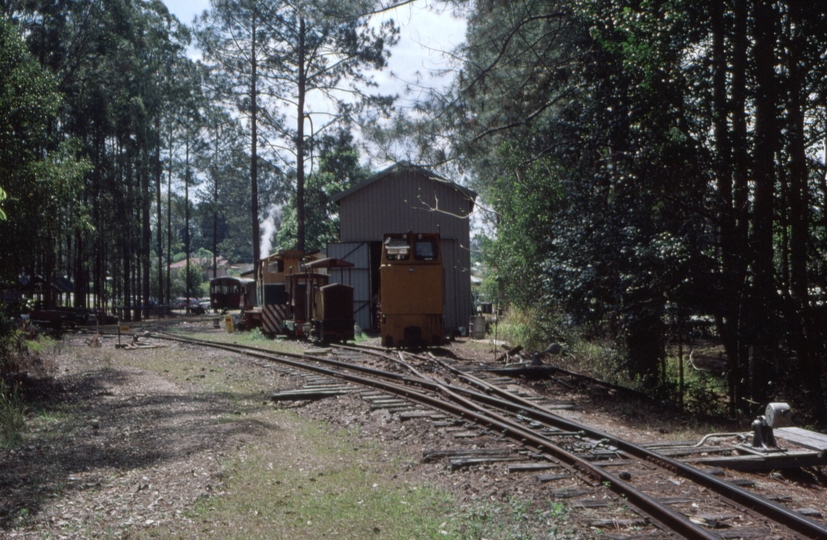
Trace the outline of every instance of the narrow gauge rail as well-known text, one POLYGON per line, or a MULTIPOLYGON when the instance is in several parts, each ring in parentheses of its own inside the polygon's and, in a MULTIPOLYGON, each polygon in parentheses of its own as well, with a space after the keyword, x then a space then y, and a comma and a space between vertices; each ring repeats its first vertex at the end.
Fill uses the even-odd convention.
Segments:
MULTIPOLYGON (((408 356, 440 365, 443 369, 481 390, 481 394, 457 387, 450 387, 458 393, 468 395, 490 407, 569 433, 582 433, 588 437, 615 448, 621 456, 640 460, 653 467, 668 471, 717 494, 728 506, 746 511, 789 529, 806 538, 827 538, 827 527, 796 512, 688 465, 580 423, 564 418, 521 397, 479 378, 464 372, 440 360, 409 353, 404 353, 408 356)), ((638 492, 643 499, 632 498, 637 490, 604 470, 610 462, 594 464, 575 455, 573 460, 563 452, 554 456, 580 469, 583 474, 610 483, 613 491, 634 503, 652 517, 665 524, 674 531, 691 538, 722 538, 716 534, 696 536, 673 526, 672 517, 663 513, 664 509, 671 514, 672 510, 659 503, 657 499, 638 492)), ((382 354, 374 348, 357 348, 371 354, 382 354)), ((738 528, 731 528, 726 537, 737 537, 738 528)), ((522 439, 524 443, 532 439, 522 439)), ((536 445, 545 450, 549 448, 536 445)))
MULTIPOLYGON (((156 334, 155 337, 233 351, 380 390, 487 427, 523 444, 535 447, 582 477, 603 484, 635 507, 663 529, 685 538, 704 539, 739 537, 738 528, 731 528, 725 536, 690 521, 686 516, 594 463, 562 447, 550 437, 521 425, 523 417, 556 430, 577 431, 611 444, 622 454, 643 460, 651 467, 659 467, 717 494, 725 505, 761 516, 765 521, 763 530, 777 530, 782 527, 790 533, 783 538, 827 538, 827 527, 776 504, 679 462, 657 454, 646 449, 561 417, 531 402, 432 358, 413 357, 435 363, 483 392, 442 383, 421 373, 407 362, 402 353, 399 360, 373 350, 357 347, 339 347, 365 353, 383 356, 405 366, 413 375, 406 375, 315 356, 276 352, 248 346, 229 345, 166 334, 156 334), (506 417, 499 411, 518 415, 517 422, 506 417)), ((744 538, 755 535, 745 530, 744 538)))

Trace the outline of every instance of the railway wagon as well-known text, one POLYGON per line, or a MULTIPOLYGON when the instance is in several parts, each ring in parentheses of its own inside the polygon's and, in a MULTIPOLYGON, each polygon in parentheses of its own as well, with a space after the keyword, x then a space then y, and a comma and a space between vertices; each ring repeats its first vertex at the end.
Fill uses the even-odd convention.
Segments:
POLYGON ((440 236, 435 233, 410 233, 384 234, 380 266, 380 290, 379 294, 380 316, 380 332, 383 345, 389 347, 416 347, 442 344, 444 340, 444 283, 440 236))
POLYGON ((354 327, 355 323, 353 309, 353 287, 338 283, 334 283, 322 287, 315 293, 314 304, 314 312, 311 322, 311 337, 316 340, 327 343, 332 342, 344 342, 355 339, 354 327))
POLYGON ((210 305, 211 309, 219 311, 234 309, 242 309, 251 302, 254 298, 255 291, 254 286, 254 280, 250 279, 227 276, 221 277, 210 279, 210 305))
MULTIPOLYGON (((312 310, 308 315, 311 324, 310 335, 312 339, 323 342, 343 342, 354 339, 355 335, 354 328, 355 323, 354 312, 354 290, 352 286, 339 283, 330 283, 326 285, 316 285, 312 291, 312 310)), ((350 262, 334 258, 325 258, 308 263, 306 267, 311 273, 323 269, 328 272, 333 268, 351 268, 355 265, 350 262)))

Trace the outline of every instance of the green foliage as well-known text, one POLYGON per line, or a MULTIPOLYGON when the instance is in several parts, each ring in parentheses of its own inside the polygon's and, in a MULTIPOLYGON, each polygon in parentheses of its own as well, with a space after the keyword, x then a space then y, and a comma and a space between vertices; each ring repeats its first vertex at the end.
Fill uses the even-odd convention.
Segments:
POLYGON ((262 330, 258 327, 253 329, 246 333, 247 340, 252 342, 261 341, 270 341, 273 339, 260 331, 262 330))
POLYGON ((519 308, 562 313, 592 335, 619 340, 631 376, 654 377, 663 352, 660 338, 666 302, 699 302, 699 284, 686 276, 707 274, 709 238, 702 219, 693 209, 704 206, 708 183, 700 167, 705 163, 670 97, 686 80, 678 61, 687 42, 687 17, 672 13, 666 2, 620 10, 610 2, 565 3, 552 0, 536 0, 524 3, 480 6, 470 27, 464 87, 457 88, 475 117, 466 133, 468 146, 461 146, 478 176, 478 188, 493 212, 495 236, 486 248, 486 263, 497 277, 505 298, 519 308))
POLYGON ((186 296, 187 292, 187 285, 189 285, 190 296, 206 296, 209 294, 208 283, 205 279, 204 274, 204 269, 197 263, 190 259, 189 274, 189 284, 185 280, 185 275, 187 275, 186 267, 183 267, 174 275, 170 289, 173 296, 186 296), (202 287, 206 285, 206 290, 202 287))
POLYGON ((727 382, 725 376, 708 372, 692 369, 686 353, 683 358, 684 365, 683 374, 683 388, 680 387, 680 367, 678 358, 674 356, 667 356, 665 365, 666 369, 665 375, 666 383, 662 389, 663 398, 673 403, 679 403, 679 393, 684 410, 702 417, 710 415, 724 417, 727 413, 727 382))
POLYGON ((21 440, 21 432, 25 426, 27 412, 27 408, 23 403, 19 393, 19 388, 16 384, 12 387, 8 386, 4 378, 0 377, 0 447, 9 446, 16 444, 21 440))
POLYGON ((567 328, 560 314, 551 313, 539 308, 519 308, 516 304, 506 310, 502 318, 497 324, 496 330, 497 338, 508 342, 513 346, 521 345, 526 351, 539 351, 544 350, 553 342, 563 343, 576 341, 572 330, 567 328))
POLYGON ((497 213, 497 236, 490 242, 482 244, 484 262, 503 287, 503 295, 519 307, 533 307, 540 299, 536 293, 542 282, 541 270, 546 254, 552 247, 551 220, 563 199, 559 179, 563 172, 549 160, 540 160, 524 165, 525 155, 516 145, 504 143, 497 153, 502 173, 487 186, 488 200, 497 213))
MULTIPOLYGON (((305 188, 305 212, 306 250, 325 249, 328 243, 339 241, 339 229, 338 206, 331 200, 333 196, 368 178, 369 170, 359 164, 359 154, 350 131, 341 129, 334 134, 321 137, 318 144, 319 158, 319 169, 307 176, 305 188)), ((290 203, 282 208, 282 221, 276 236, 275 249, 294 249, 298 244, 297 231, 298 227, 295 198, 292 198, 290 203)))
POLYGON ((32 253, 53 244, 58 231, 85 226, 85 213, 77 198, 79 182, 88 169, 86 165, 76 159, 77 146, 70 142, 65 142, 58 147, 48 138, 49 127, 56 117, 61 100, 56 81, 29 53, 15 26, 4 17, 0 22, 0 170, 3 174, 3 218, 9 214, 13 219, 0 219, 0 279, 14 279, 23 267, 30 263, 32 253), (68 210, 79 218, 69 223, 60 217, 68 210))
MULTIPOLYGON (((827 70, 821 57, 827 40, 820 28, 827 19, 827 9, 821 3, 705 3, 671 0, 621 3, 610 0, 528 0, 524 2, 485 2, 472 5, 461 73, 448 96, 423 105, 422 141, 438 148, 431 155, 440 155, 432 117, 452 133, 457 158, 473 169, 478 189, 491 209, 494 235, 487 258, 507 299, 522 308, 559 309, 617 354, 607 356, 629 379, 652 388, 665 353, 666 305, 677 306, 679 313, 715 317, 739 395, 760 401, 767 398, 768 383, 783 379, 791 389, 805 385, 811 408, 827 423, 827 413, 821 405, 827 390, 823 383, 824 313, 809 308, 824 302, 827 279, 821 261, 827 247, 824 209, 810 203, 826 196, 821 159, 823 107, 805 97, 826 93, 827 70)), ((704 384, 693 388, 703 400, 704 384)))
POLYGON ((326 3, 324 10, 312 3, 299 7, 289 3, 277 4, 271 15, 269 60, 278 73, 279 84, 274 88, 278 97, 294 105, 295 125, 282 124, 279 128, 295 160, 296 196, 295 200, 296 248, 308 251, 307 240, 315 238, 308 229, 316 223, 306 215, 306 209, 315 207, 322 215, 326 209, 324 198, 314 201, 312 196, 324 193, 322 186, 335 182, 347 182, 333 170, 334 178, 318 178, 313 190, 306 190, 309 198, 305 200, 306 187, 312 187, 305 176, 306 163, 320 132, 356 120, 360 114, 367 112, 372 116, 387 114, 394 100, 393 96, 370 94, 371 87, 376 86, 369 71, 383 69, 386 65, 390 47, 397 42, 399 29, 391 18, 372 26, 358 3, 326 3), (329 110, 317 110, 315 104, 326 102, 325 109, 335 108, 335 114, 331 115, 329 110), (308 119, 311 132, 305 132, 308 119))
POLYGON ((35 353, 42 353, 50 350, 55 348, 56 344, 55 340, 49 337, 44 335, 40 335, 36 339, 26 340, 25 343, 27 348, 31 351, 35 353))

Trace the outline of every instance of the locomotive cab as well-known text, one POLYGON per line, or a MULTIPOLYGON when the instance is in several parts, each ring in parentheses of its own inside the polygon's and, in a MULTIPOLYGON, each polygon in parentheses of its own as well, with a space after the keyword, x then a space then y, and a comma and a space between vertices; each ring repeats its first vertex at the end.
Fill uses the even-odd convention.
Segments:
POLYGON ((249 305, 245 307, 244 315, 246 327, 251 328, 260 327, 262 332, 271 335, 283 333, 283 322, 287 319, 289 310, 288 301, 287 283, 289 275, 301 271, 302 260, 307 257, 301 250, 285 250, 270 255, 259 260, 256 265, 255 272, 255 284, 254 301, 249 305))
POLYGON ((386 234, 383 239, 382 257, 380 267, 380 332, 384 346, 415 347, 442 344, 444 339, 444 282, 439 233, 406 233, 402 234, 386 234))

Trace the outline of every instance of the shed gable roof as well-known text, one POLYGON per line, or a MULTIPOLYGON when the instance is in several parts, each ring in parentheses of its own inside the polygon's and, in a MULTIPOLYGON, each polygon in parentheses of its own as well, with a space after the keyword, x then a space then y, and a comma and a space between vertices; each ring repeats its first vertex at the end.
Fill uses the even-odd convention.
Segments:
POLYGON ((339 204, 341 200, 366 187, 395 173, 406 172, 413 172, 426 177, 431 180, 443 184, 448 187, 458 190, 470 199, 472 203, 476 200, 477 193, 469 189, 448 180, 425 168, 403 161, 395 164, 377 173, 366 180, 332 197, 332 201, 339 204))

